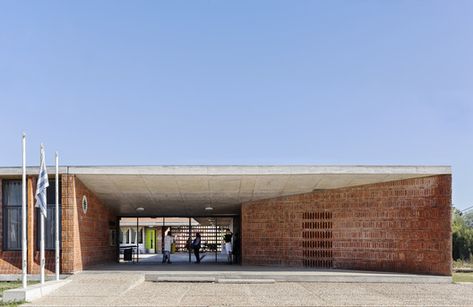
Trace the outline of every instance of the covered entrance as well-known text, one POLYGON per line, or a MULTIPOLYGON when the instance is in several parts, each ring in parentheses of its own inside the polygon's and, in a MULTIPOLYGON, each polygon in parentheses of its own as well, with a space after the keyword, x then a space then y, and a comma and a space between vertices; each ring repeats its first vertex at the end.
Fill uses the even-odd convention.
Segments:
POLYGON ((213 264, 217 263, 226 264, 239 264, 241 259, 240 222, 238 216, 209 216, 205 217, 121 217, 119 223, 119 254, 118 258, 120 263, 166 264, 185 264, 197 262, 197 256, 200 263, 213 264), (227 251, 229 245, 225 246, 224 238, 225 234, 231 234, 231 252, 227 251), (166 236, 169 236, 167 240, 171 241, 169 259, 165 258, 166 244, 166 236), (201 242, 199 249, 191 245, 199 233, 201 242))
MULTIPOLYGON (((155 269, 172 270, 185 265, 162 265, 163 239, 167 231, 174 234, 174 242, 171 257, 173 263, 190 265, 196 259, 188 248, 189 238, 194 238, 197 232, 204 234, 201 247, 202 260, 209 266, 221 263, 221 233, 231 222, 221 222, 241 216, 241 229, 233 229, 234 234, 241 233, 241 261, 244 266, 267 266, 312 269, 353 269, 427 273, 448 275, 452 271, 449 264, 451 243, 450 223, 451 207, 451 177, 449 167, 401 166, 136 166, 118 167, 68 167, 63 178, 63 218, 75 227, 65 227, 65 238, 81 238, 75 241, 64 240, 64 267, 70 271, 78 271, 93 264, 121 260, 120 245, 131 245, 132 257, 127 268, 139 267, 133 264, 149 261, 155 269), (114 242, 115 246, 108 245, 107 234, 111 227, 115 230, 114 242), (129 229, 120 231, 122 222, 129 229), (84 206, 85 195, 90 202, 84 206), (77 204, 82 204, 82 210, 77 210, 77 204), (417 259, 431 259, 422 263, 417 259)), ((221 269, 234 267, 217 265, 221 269)), ((114 263, 124 268, 123 263, 114 263)))
MULTIPOLYGON (((185 265, 157 265, 162 259, 163 236, 170 231, 175 234, 172 262, 190 265, 193 270, 202 270, 212 266, 224 271, 254 266, 281 267, 307 269, 350 269, 451 275, 451 169, 447 166, 313 166, 65 166, 60 168, 61 210, 61 272, 66 273, 79 272, 99 264, 107 264, 130 270, 148 268, 162 270, 185 269, 185 265), (241 235, 241 266, 221 266, 222 230, 231 227, 235 235, 241 235), (198 233, 204 234, 201 246, 204 265, 188 264, 194 257, 185 244, 198 233), (121 244, 132 251, 130 265, 119 264, 121 244), (151 265, 133 265, 149 260, 151 265)), ((21 168, 0 168, 4 239, 0 270, 6 274, 22 272, 19 234, 21 230, 18 218, 21 207, 21 168)), ((28 272, 32 274, 38 271, 35 231, 28 231, 28 272)), ((33 204, 38 168, 27 168, 27 204, 33 204)), ((27 229, 37 229, 35 206, 27 206, 27 229)), ((46 270, 53 272, 54 253, 47 251, 46 256, 46 270)), ((55 228, 53 223, 47 223, 45 233, 51 238, 55 228)))

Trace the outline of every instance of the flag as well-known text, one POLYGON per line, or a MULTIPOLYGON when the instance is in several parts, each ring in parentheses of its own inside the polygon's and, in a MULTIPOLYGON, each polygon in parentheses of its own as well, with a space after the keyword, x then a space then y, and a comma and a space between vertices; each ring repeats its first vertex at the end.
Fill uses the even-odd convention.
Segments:
POLYGON ((40 208, 41 212, 46 219, 47 217, 47 196, 46 192, 49 185, 48 177, 45 162, 44 146, 41 146, 40 157, 40 170, 38 178, 36 194, 36 203, 35 207, 40 208))

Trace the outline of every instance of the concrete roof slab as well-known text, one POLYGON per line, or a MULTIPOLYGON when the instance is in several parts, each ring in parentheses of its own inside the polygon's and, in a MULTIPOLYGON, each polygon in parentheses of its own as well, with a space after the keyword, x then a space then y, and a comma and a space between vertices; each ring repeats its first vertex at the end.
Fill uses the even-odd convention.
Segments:
MULTIPOLYGON (((107 205, 123 216, 152 216, 189 215, 198 216, 224 214, 238 214, 241 202, 310 192, 316 189, 331 189, 396 180, 444 174, 451 174, 451 168, 447 166, 330 166, 308 165, 256 166, 231 166, 66 166, 60 167, 60 174, 74 174, 107 205), (211 213, 204 209, 210 205, 215 209, 211 213), (136 207, 142 207, 146 210, 141 213, 136 212, 136 207)), ((20 177, 21 167, 0 168, 0 177, 20 177)), ((27 175, 37 175, 39 171, 38 167, 27 167, 27 175)), ((47 167, 50 174, 54 171, 54 167, 47 167)))

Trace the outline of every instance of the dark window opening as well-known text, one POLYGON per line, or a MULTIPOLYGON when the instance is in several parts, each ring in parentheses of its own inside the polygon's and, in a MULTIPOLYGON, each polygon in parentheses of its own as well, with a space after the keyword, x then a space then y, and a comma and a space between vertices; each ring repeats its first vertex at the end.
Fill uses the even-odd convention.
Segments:
POLYGON ((3 246, 4 250, 21 250, 22 221, 22 180, 4 180, 2 186, 3 217, 3 246))
MULTIPOLYGON (((47 189, 47 217, 44 221, 44 230, 45 250, 55 250, 55 231, 56 227, 55 208, 56 199, 55 196, 55 180, 49 180, 49 186, 47 189)), ((37 229, 36 242, 38 251, 40 247, 40 209, 36 207, 36 221, 37 229)), ((59 221, 62 221, 62 208, 61 201, 62 197, 61 188, 61 182, 59 182, 59 221)), ((62 233, 62 226, 59 222, 59 237, 60 247, 61 249, 62 233)))
POLYGON ((143 242, 143 230, 142 227, 139 231, 138 238, 138 244, 142 244, 143 242))

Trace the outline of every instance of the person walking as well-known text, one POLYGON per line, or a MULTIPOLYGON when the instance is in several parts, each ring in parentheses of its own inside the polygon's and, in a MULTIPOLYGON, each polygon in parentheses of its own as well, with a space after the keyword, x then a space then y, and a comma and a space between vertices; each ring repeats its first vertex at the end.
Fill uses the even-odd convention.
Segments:
POLYGON ((227 227, 226 232, 224 236, 225 250, 225 251, 227 255, 227 261, 230 265, 231 264, 233 263, 232 254, 233 250, 232 241, 233 233, 227 227))
POLYGON ((239 264, 240 262, 240 248, 241 244, 240 237, 239 233, 235 233, 233 237, 233 249, 232 253, 233 255, 233 259, 234 263, 239 264))
POLYGON ((196 236, 192 243, 192 247, 194 251, 194 254, 196 259, 195 263, 200 263, 201 258, 200 257, 201 240, 201 236, 199 232, 198 233, 197 231, 196 236))
POLYGON ((170 256, 171 252, 172 243, 174 242, 174 239, 170 230, 168 232, 164 239, 163 259, 162 263, 166 263, 171 264, 170 256))

